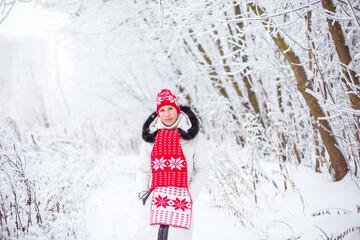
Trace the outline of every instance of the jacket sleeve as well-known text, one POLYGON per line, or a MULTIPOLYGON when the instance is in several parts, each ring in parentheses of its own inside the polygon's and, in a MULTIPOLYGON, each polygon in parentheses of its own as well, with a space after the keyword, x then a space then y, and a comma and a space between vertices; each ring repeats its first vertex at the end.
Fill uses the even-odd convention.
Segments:
POLYGON ((141 146, 139 161, 137 165, 136 174, 136 181, 137 195, 140 200, 141 196, 145 193, 150 190, 149 188, 151 176, 151 172, 150 165, 151 158, 150 143, 143 142, 141 146))
POLYGON ((193 169, 193 175, 189 184, 189 191, 193 202, 196 200, 200 193, 202 189, 205 185, 208 179, 210 169, 209 165, 208 156, 206 148, 205 149, 206 144, 204 136, 200 133, 199 133, 196 140, 195 145, 195 149, 193 163, 194 164, 193 169))

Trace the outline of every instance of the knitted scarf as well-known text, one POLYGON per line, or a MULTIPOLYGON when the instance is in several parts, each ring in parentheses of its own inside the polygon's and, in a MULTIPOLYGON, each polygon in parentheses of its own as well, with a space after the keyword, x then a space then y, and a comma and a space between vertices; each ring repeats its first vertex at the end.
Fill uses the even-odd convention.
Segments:
POLYGON ((188 190, 187 177, 187 163, 180 144, 180 137, 179 128, 173 131, 164 129, 159 129, 156 138, 151 154, 151 167, 152 175, 151 188, 154 192, 152 199, 150 213, 150 225, 155 225, 157 224, 173 226, 188 229, 190 228, 192 206, 190 194, 188 190))

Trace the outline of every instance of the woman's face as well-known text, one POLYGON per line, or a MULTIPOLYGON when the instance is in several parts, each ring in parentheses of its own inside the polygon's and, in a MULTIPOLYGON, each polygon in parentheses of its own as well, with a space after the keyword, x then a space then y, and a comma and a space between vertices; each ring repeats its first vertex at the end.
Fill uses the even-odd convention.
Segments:
POLYGON ((159 109, 159 116, 162 122, 165 126, 170 126, 174 124, 176 122, 178 115, 177 111, 173 106, 169 105, 165 105, 159 109))

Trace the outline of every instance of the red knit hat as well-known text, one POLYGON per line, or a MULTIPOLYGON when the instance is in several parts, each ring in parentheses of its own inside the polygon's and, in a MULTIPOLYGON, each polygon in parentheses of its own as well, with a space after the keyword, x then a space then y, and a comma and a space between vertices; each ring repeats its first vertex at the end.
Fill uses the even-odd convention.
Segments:
POLYGON ((156 100, 157 109, 156 110, 156 111, 159 116, 159 109, 164 106, 169 105, 173 106, 178 111, 176 112, 180 113, 180 107, 178 103, 178 101, 176 97, 171 91, 167 89, 162 89, 158 94, 156 100))

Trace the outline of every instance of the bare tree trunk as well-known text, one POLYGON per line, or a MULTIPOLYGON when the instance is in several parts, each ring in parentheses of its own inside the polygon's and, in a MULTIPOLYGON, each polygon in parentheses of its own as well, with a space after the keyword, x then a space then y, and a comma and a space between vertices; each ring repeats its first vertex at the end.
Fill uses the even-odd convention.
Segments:
MULTIPOLYGON (((198 50, 203 56, 204 59, 206 63, 209 66, 210 70, 210 74, 209 72, 211 82, 214 87, 215 88, 219 91, 222 96, 228 99, 229 99, 229 96, 226 90, 223 86, 222 82, 218 75, 214 66, 210 58, 200 43, 198 43, 197 39, 193 36, 191 36, 192 39, 194 43, 195 43, 198 50)), ((185 39, 184 38, 184 43, 187 48, 190 52, 192 52, 191 48, 185 39)), ((193 33, 192 29, 188 31, 191 33, 193 33)), ((194 57, 196 55, 192 53, 194 57)))
MULTIPOLYGON (((359 76, 356 76, 356 73, 350 69, 348 69, 348 66, 352 60, 349 48, 346 43, 343 31, 341 26, 339 22, 333 19, 327 18, 327 22, 329 27, 329 31, 331 34, 339 59, 342 64, 342 71, 345 77, 341 79, 345 84, 349 93, 350 100, 352 105, 352 108, 356 110, 360 110, 360 94, 358 90, 353 87, 351 87, 350 83, 354 83, 355 87, 360 87, 359 80, 359 76)), ((334 13, 336 12, 336 7, 332 0, 322 0, 322 6, 327 10, 334 13)), ((360 115, 355 116, 356 122, 355 129, 360 129, 360 115)), ((357 142, 360 144, 360 134, 357 130, 355 134, 357 142)), ((360 150, 358 154, 360 158, 360 150)))
MULTIPOLYGON (((322 159, 323 161, 324 156, 321 155, 322 151, 320 151, 320 144, 318 138, 318 133, 315 129, 314 135, 315 155, 316 155, 315 166, 315 172, 321 173, 321 169, 320 168, 323 164, 322 159)), ((313 72, 314 76, 318 70, 319 73, 321 71, 320 70, 313 66, 313 63, 312 58, 314 61, 316 66, 317 61, 311 49, 315 49, 315 45, 313 41, 309 38, 308 38, 310 49, 308 53, 309 60, 309 67, 308 65, 309 70, 313 72)), ((305 17, 305 18, 307 22, 307 30, 310 34, 312 32, 311 21, 312 16, 312 12, 308 11, 306 16, 305 17)), ((324 78, 322 77, 324 93, 323 94, 324 99, 327 100, 327 86, 324 78)), ((316 129, 316 127, 314 123, 312 128, 316 129)))
MULTIPOLYGON (((187 94, 186 93, 185 98, 187 102, 187 103, 196 114, 199 119, 202 120, 198 110, 197 109, 194 105, 193 106, 192 100, 189 94, 187 94)), ((185 90, 183 86, 181 84, 177 84, 176 86, 179 91, 179 93, 184 94, 185 90)))
MULTIPOLYGON (((353 105, 353 109, 360 110, 360 96, 359 98, 360 93, 350 86, 349 83, 353 82, 354 86, 360 87, 359 78, 354 71, 348 68, 348 66, 352 60, 349 49, 346 43, 342 28, 339 22, 333 19, 327 18, 328 25, 329 27, 329 31, 331 34, 339 59, 343 66, 342 70, 344 75, 346 79, 341 79, 346 85, 350 93, 350 99, 353 105)), ((335 13, 336 9, 335 5, 333 4, 332 0, 322 0, 322 4, 324 8, 331 12, 335 13)))
MULTIPOLYGON (((307 92, 307 90, 313 91, 312 84, 307 78, 304 67, 301 62, 299 58, 291 49, 287 44, 281 35, 277 32, 276 36, 272 35, 271 36, 276 45, 283 54, 290 65, 297 81, 297 87, 300 92, 304 98, 310 111, 310 115, 313 116, 318 123, 317 127, 319 131, 325 146, 329 154, 330 158, 331 165, 333 172, 333 179, 336 181, 342 180, 349 170, 345 158, 339 149, 338 149, 336 140, 331 129, 330 125, 328 121, 324 119, 326 116, 323 111, 316 98, 307 92)), ((253 4, 249 4, 254 13, 260 16, 264 13, 260 7, 253 4)), ((264 25, 269 27, 269 32, 274 32, 271 24, 269 24, 270 20, 265 18, 264 25)))
MULTIPOLYGON (((219 39, 217 30, 213 30, 214 34, 216 37, 216 42, 219 53, 222 58, 223 66, 224 69, 227 74, 227 76, 230 80, 238 96, 242 99, 243 99, 243 95, 239 87, 231 70, 229 64, 228 66, 227 61, 225 57, 224 58, 224 53, 220 39, 219 39)), ((213 24, 212 27, 214 28, 213 24)), ((248 108, 248 106, 245 107, 248 108)), ((244 103, 243 104, 244 106, 244 103)))
MULTIPOLYGON (((258 101, 256 95, 251 86, 251 82, 252 82, 251 76, 247 75, 247 72, 250 72, 249 66, 245 68, 244 73, 241 73, 242 80, 246 88, 248 94, 249 100, 255 113, 259 115, 259 119, 263 127, 265 128, 264 120, 263 119, 261 115, 258 101)), ((241 21, 240 21, 236 23, 237 28, 236 29, 237 35, 240 35, 240 37, 237 41, 238 46, 234 46, 234 51, 238 51, 240 48, 239 46, 245 47, 245 42, 246 40, 244 35, 240 34, 239 30, 244 28, 243 22, 241 21)), ((240 16, 241 16, 241 12, 239 4, 238 4, 234 6, 235 17, 240 16)), ((245 63, 248 61, 248 57, 245 53, 240 57, 242 58, 242 62, 245 63)))
MULTIPOLYGON (((202 46, 193 35, 191 37, 198 50, 202 55, 206 63, 210 69, 210 74, 209 72, 211 82, 213 87, 218 90, 221 95, 226 99, 230 99, 230 98, 226 90, 223 85, 223 84, 216 71, 216 69, 213 65, 213 64, 208 54, 207 54, 202 46)), ((233 106, 232 105, 229 107, 232 113, 232 117, 236 122, 236 123, 240 125, 240 123, 237 115, 235 115, 233 106)), ((184 44, 189 52, 196 58, 196 56, 188 43, 184 38, 183 40, 184 44)), ((236 142, 241 145, 243 145, 245 141, 243 137, 241 136, 236 136, 236 142)), ((199 60, 198 61, 201 65, 205 64, 199 60)), ((244 102, 243 101, 243 106, 247 107, 244 102)), ((190 33, 192 33, 192 30, 189 30, 190 33)))
POLYGON ((277 85, 276 83, 277 91, 277 96, 279 108, 282 114, 283 112, 284 114, 284 110, 282 97, 281 84, 279 82, 279 78, 276 79, 277 85))

